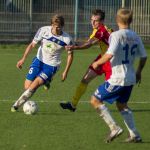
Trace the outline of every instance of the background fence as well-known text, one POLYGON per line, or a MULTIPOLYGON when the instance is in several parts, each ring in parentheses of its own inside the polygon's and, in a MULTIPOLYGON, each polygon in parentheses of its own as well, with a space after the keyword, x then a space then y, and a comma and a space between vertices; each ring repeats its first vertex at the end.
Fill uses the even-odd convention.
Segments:
POLYGON ((118 29, 115 22, 115 18, 116 12, 120 7, 124 6, 133 10, 134 14, 134 19, 132 24, 132 28, 146 41, 150 41, 150 0, 0 0, 0 42, 26 42, 32 39, 34 35, 38 28, 42 26, 49 25, 51 16, 56 13, 60 13, 64 16, 65 20, 65 28, 64 30, 72 35, 74 39, 87 38, 91 32, 90 19, 91 13, 94 8, 99 8, 105 11, 106 15, 105 24, 114 29, 118 29))

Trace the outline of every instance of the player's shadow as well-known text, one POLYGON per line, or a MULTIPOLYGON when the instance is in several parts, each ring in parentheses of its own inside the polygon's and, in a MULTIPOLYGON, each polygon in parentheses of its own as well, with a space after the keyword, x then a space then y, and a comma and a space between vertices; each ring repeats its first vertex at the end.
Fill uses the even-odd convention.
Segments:
POLYGON ((131 142, 131 143, 124 142, 120 142, 118 143, 127 144, 140 144, 138 145, 145 144, 149 144, 150 142, 150 141, 144 140, 142 142, 136 143, 131 142))
POLYGON ((69 112, 70 111, 66 112, 61 113, 63 112, 53 112, 43 111, 39 111, 39 115, 43 115, 56 116, 71 116, 73 114, 69 112))
POLYGON ((142 141, 143 145, 144 144, 150 143, 150 141, 142 141))
MULTIPOLYGON (((137 112, 150 112, 150 109, 131 109, 132 111, 136 113, 137 112)), ((79 109, 77 110, 76 110, 75 114, 76 112, 85 113, 89 113, 95 111, 90 109, 91 110, 83 110, 79 109)), ((120 112, 118 110, 110 109, 111 112, 120 112)), ((68 112, 69 112, 69 111, 68 110, 68 112)), ((71 111, 71 113, 72 113, 72 112, 71 111)))
POLYGON ((132 109, 133 112, 150 112, 150 109, 132 109))
MULTIPOLYGON (((150 112, 150 109, 131 109, 133 113, 134 112, 150 112)), ((118 112, 118 110, 110 109, 111 112, 118 112)))

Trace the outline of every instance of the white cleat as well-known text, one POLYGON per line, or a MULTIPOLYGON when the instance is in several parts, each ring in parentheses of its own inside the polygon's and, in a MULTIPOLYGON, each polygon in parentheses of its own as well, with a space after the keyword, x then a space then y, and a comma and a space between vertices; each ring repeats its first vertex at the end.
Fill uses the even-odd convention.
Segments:
POLYGON ((139 136, 133 137, 129 136, 125 141, 127 143, 141 143, 142 142, 142 138, 139 136))
POLYGON ((122 130, 119 126, 117 129, 112 130, 108 137, 107 136, 106 143, 110 143, 112 141, 116 138, 123 133, 123 128, 122 130))

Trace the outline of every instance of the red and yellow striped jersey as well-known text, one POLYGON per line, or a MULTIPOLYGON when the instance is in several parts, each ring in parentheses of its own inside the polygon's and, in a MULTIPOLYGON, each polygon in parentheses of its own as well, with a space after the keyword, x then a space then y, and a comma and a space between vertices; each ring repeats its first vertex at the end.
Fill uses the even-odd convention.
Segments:
POLYGON ((98 29, 94 29, 91 35, 90 36, 90 40, 91 38, 95 38, 99 39, 99 43, 101 51, 101 54, 103 54, 107 51, 108 45, 108 41, 110 34, 114 31, 112 29, 107 27, 108 26, 100 25, 98 29))

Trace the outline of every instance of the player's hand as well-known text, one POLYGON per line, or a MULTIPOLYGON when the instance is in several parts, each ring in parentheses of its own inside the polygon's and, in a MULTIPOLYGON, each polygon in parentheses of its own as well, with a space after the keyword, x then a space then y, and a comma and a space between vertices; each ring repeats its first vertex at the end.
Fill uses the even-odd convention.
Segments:
POLYGON ((96 70, 97 70, 99 65, 97 64, 99 63, 95 62, 92 64, 92 67, 96 70))
POLYGON ((22 65, 24 64, 24 59, 20 59, 17 63, 16 67, 19 69, 22 69, 22 65))
POLYGON ((61 81, 65 81, 65 80, 67 77, 67 72, 64 71, 61 76, 61 81))

